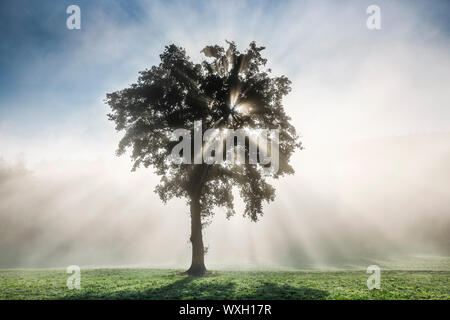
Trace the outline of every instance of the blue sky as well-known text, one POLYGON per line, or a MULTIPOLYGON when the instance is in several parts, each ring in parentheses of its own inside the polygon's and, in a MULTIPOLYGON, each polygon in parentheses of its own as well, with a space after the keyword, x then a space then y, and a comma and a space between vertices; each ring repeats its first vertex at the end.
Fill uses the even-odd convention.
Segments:
POLYGON ((242 49, 252 40, 268 47, 265 53, 276 74, 285 73, 293 82, 293 93, 286 104, 301 132, 312 140, 324 140, 328 130, 337 131, 338 127, 329 127, 337 120, 341 120, 342 128, 361 124, 338 135, 342 139, 448 130, 449 111, 444 110, 450 99, 440 86, 447 80, 450 27, 450 3, 446 1, 290 1, 20 1, 2 1, 0 15, 1 42, 0 47, 0 133, 9 144, 0 143, 1 155, 8 156, 22 152, 33 154, 33 145, 45 140, 47 153, 58 154, 56 139, 66 138, 75 144, 67 149, 75 150, 90 140, 91 146, 87 153, 101 149, 94 141, 110 150, 117 138, 106 120, 106 108, 101 101, 106 93, 125 87, 136 79, 138 71, 156 64, 165 44, 175 43, 184 46, 194 59, 201 59, 199 52, 205 45, 213 43, 225 44, 224 40, 235 40, 242 49), (366 9, 369 4, 378 4, 382 11, 382 30, 370 31, 365 27, 366 9), (66 7, 75 3, 81 7, 82 30, 66 29, 66 7), (408 94, 400 91, 416 91, 416 86, 421 87, 409 111, 406 105, 393 112, 390 104, 396 104, 408 94), (369 65, 379 65, 384 73, 374 83, 365 75, 375 71, 369 65), (380 131, 370 126, 371 118, 379 121, 388 118, 380 131), (389 101, 379 100, 382 95, 390 96, 389 101), (362 101, 369 101, 369 107, 361 106, 362 101), (343 110, 336 114, 336 104, 343 110), (387 88, 381 84, 391 82, 387 88), (368 95, 360 96, 365 89, 368 95))

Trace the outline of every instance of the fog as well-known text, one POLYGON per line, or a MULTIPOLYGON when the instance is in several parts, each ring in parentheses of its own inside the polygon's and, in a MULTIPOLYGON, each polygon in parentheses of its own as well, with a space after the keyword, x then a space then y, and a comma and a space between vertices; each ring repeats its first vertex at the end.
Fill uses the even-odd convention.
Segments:
POLYGON ((226 45, 225 40, 234 40, 242 52, 252 40, 267 48, 262 52, 275 76, 285 74, 292 82, 292 90, 285 100, 285 108, 306 149, 296 153, 292 161, 296 174, 276 181, 276 200, 264 207, 264 216, 256 224, 242 218, 242 203, 236 201, 237 215, 228 220, 219 208, 212 222, 204 231, 204 241, 208 248, 206 268, 364 268, 373 262, 420 256, 449 256, 450 248, 450 55, 448 4, 443 1, 377 1, 382 13, 382 30, 372 31, 366 28, 366 9, 373 1, 269 1, 259 5, 249 1, 206 1, 196 6, 187 1, 154 1, 127 2, 81 2, 82 29, 72 32, 65 28, 65 5, 51 1, 31 2, 10 1, 4 5, 0 23, 8 33, 4 35, 0 53, 2 68, 0 92, 0 159, 0 215, 0 267, 129 266, 174 267, 185 268, 190 264, 189 213, 184 199, 175 199, 164 206, 153 190, 159 180, 149 168, 131 172, 130 158, 113 156, 120 137, 106 117, 107 107, 101 102, 106 93, 124 88, 135 81, 139 71, 158 63, 158 56, 166 45, 173 43, 184 47, 195 62, 200 62, 203 46, 214 44, 226 45))
MULTIPOLYGON (((370 140, 338 146, 317 152, 305 150, 296 156, 295 163, 296 175, 276 182, 277 197, 275 202, 265 206, 265 215, 255 224, 241 217, 242 203, 237 202, 238 214, 227 221, 223 210, 217 210, 211 225, 205 229, 205 243, 209 248, 206 258, 208 267, 248 267, 313 268, 358 266, 373 259, 390 259, 413 255, 446 255, 450 253, 450 134, 431 134, 403 136, 370 140)), ((59 267, 74 264, 82 266, 127 266, 188 267, 190 257, 188 208, 183 200, 173 200, 164 206, 152 191, 158 180, 148 169, 131 173, 128 160, 99 160, 92 161, 58 161, 40 162, 30 171, 20 160, 14 163, 2 161, 0 167, 0 267, 59 267)))

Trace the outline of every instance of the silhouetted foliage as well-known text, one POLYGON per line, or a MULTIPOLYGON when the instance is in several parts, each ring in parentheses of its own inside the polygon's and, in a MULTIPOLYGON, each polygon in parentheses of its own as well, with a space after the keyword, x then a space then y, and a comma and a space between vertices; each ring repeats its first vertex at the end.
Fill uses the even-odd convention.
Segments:
POLYGON ((227 42, 229 46, 227 50, 219 46, 208 46, 201 51, 207 58, 199 64, 192 62, 183 49, 174 45, 166 46, 164 52, 160 55, 161 63, 141 72, 137 82, 125 89, 108 94, 105 101, 112 108, 108 118, 115 122, 117 131, 124 131, 125 135, 119 143, 118 154, 123 154, 128 147, 132 150, 133 170, 142 165, 154 167, 158 175, 162 176, 161 183, 157 186, 156 191, 164 202, 174 197, 185 197, 191 209, 192 224, 191 239, 193 246, 193 260, 202 259, 198 264, 199 271, 189 273, 204 274, 203 258, 204 250, 201 234, 201 224, 206 222, 206 217, 211 217, 215 206, 226 207, 229 216, 235 214, 233 202, 233 187, 238 187, 245 204, 244 214, 255 222, 263 213, 263 201, 274 201, 275 190, 267 181, 261 164, 176 164, 170 161, 170 155, 173 148, 178 142, 169 140, 174 129, 182 128, 193 130, 194 121, 201 121, 203 131, 209 128, 250 129, 279 129, 279 170, 270 175, 273 179, 294 172, 289 163, 290 157, 296 148, 301 148, 296 132, 283 108, 282 98, 289 93, 291 83, 286 76, 270 77, 271 70, 266 68, 266 60, 260 55, 264 47, 257 47, 253 41, 244 53, 240 53, 233 42, 227 42), (245 106, 245 110, 240 110, 240 106, 245 106))

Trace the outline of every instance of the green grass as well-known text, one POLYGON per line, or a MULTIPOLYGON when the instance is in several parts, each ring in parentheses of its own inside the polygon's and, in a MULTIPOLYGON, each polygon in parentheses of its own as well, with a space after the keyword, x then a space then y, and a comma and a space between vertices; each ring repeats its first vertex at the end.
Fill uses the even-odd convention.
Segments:
POLYGON ((137 269, 81 269, 81 290, 69 290, 66 286, 66 281, 69 275, 64 270, 58 269, 32 270, 0 270, 0 299, 446 299, 450 299, 450 271, 381 271, 381 290, 368 290, 366 284, 368 276, 365 271, 335 271, 331 272, 319 271, 288 271, 215 271, 202 278, 188 277, 175 270, 137 269))

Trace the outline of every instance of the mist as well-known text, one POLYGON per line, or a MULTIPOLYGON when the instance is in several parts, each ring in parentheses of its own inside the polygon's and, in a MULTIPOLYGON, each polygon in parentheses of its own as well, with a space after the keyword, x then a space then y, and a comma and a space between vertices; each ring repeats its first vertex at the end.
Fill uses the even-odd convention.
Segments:
MULTIPOLYGON (((242 217, 242 203, 237 202, 237 214, 228 221, 223 210, 217 209, 213 221, 205 230, 205 243, 209 249, 206 257, 207 265, 215 267, 303 268, 348 267, 356 266, 375 259, 389 259, 414 255, 448 255, 450 251, 450 134, 430 134, 393 137, 366 141, 319 152, 302 151, 295 163, 296 175, 277 183, 277 197, 275 202, 265 206, 265 215, 255 224, 242 217)), ((110 161, 98 159, 94 161, 75 162, 65 161, 41 162, 30 171, 22 162, 9 163, 2 161, 0 167, 0 267, 59 267, 74 264, 85 266, 142 266, 183 268, 188 265, 190 255, 188 207, 183 199, 173 200, 164 206, 152 190, 159 180, 147 169, 131 173, 128 161, 118 160, 110 161)))

